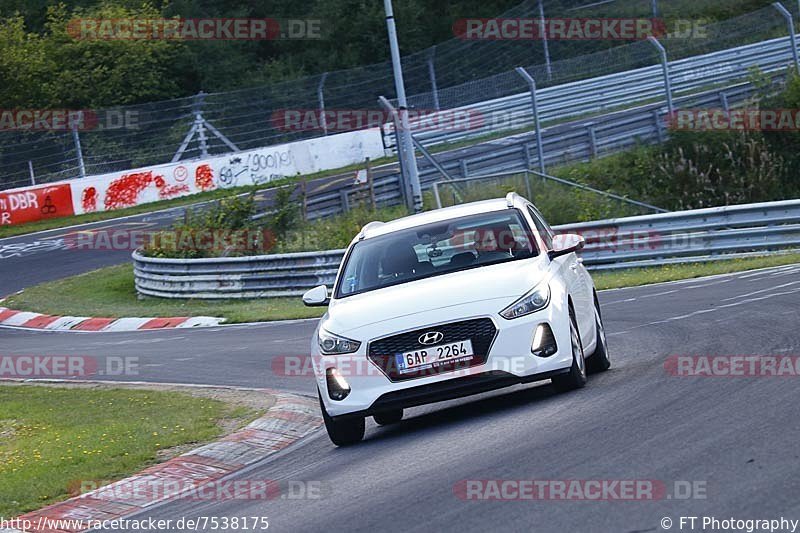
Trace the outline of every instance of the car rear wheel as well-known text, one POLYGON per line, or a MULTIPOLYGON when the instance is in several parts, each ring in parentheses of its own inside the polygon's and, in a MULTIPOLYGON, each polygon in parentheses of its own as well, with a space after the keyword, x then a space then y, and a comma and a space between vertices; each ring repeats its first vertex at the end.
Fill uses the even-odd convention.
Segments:
POLYGON ((587 381, 586 363, 582 345, 578 331, 574 312, 570 308, 570 324, 571 346, 573 358, 572 365, 568 373, 553 377, 552 382, 555 388, 560 392, 564 392, 584 387, 587 381))
POLYGON ((346 446, 355 444, 359 442, 363 439, 365 432, 365 417, 356 417, 339 419, 335 419, 329 416, 321 399, 321 395, 318 390, 319 400, 325 426, 330 440, 337 446, 346 446))
POLYGON ((610 358, 608 354, 607 341, 597 296, 595 294, 595 307, 596 327, 597 343, 594 353, 587 359, 587 367, 590 373, 595 373, 605 371, 609 369, 611 365, 610 358))

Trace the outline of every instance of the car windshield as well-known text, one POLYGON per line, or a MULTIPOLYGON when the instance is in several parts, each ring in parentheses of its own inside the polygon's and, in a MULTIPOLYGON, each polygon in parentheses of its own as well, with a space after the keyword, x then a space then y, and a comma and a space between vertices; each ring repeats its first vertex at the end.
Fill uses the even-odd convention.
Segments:
POLYGON ((346 260, 335 296, 340 298, 376 289, 481 266, 534 257, 539 253, 526 223, 518 210, 513 209, 475 215, 414 227, 358 242, 353 247, 346 260))

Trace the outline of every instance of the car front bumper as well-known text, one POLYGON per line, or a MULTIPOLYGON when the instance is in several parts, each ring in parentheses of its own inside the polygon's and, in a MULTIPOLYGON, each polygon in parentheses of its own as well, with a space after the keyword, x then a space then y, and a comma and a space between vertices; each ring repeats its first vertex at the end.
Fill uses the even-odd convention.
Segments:
MULTIPOLYGON (((499 314, 479 314, 486 306, 450 310, 449 316, 459 316, 452 322, 489 317, 497 330, 485 362, 479 365, 402 381, 393 381, 367 357, 368 342, 363 342, 358 353, 341 356, 321 356, 318 351, 314 354, 317 383, 327 412, 331 417, 350 416, 367 416, 385 410, 416 406, 465 396, 517 384, 542 380, 568 371, 572 363, 568 312, 565 299, 555 298, 546 309, 512 320, 503 319, 499 314), (550 357, 536 357, 530 352, 535 329, 544 322, 552 328, 558 350, 550 357), (350 393, 342 400, 334 400, 329 396, 326 371, 335 367, 349 385, 350 393)), ((411 322, 408 318, 390 321, 375 327, 365 327, 361 334, 349 332, 350 337, 375 339, 405 331, 435 327, 442 324, 441 313, 427 312, 415 316, 411 322)))

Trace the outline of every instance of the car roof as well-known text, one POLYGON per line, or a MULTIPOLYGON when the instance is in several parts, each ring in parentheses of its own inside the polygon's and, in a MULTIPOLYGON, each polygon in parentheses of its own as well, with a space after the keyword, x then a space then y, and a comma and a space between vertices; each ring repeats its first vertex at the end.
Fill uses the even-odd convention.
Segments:
POLYGON ((512 207, 518 207, 517 201, 525 202, 524 199, 511 192, 507 197, 474 202, 438 209, 408 216, 388 222, 372 222, 363 227, 357 238, 359 240, 372 238, 401 230, 477 214, 506 210, 512 207))

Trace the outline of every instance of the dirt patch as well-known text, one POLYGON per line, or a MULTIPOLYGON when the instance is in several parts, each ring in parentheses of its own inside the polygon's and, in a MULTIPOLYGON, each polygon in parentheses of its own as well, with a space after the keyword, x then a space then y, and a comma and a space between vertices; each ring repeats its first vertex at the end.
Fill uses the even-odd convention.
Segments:
POLYGON ((13 438, 15 436, 16 430, 15 428, 16 420, 0 420, 0 440, 4 440, 13 438))

